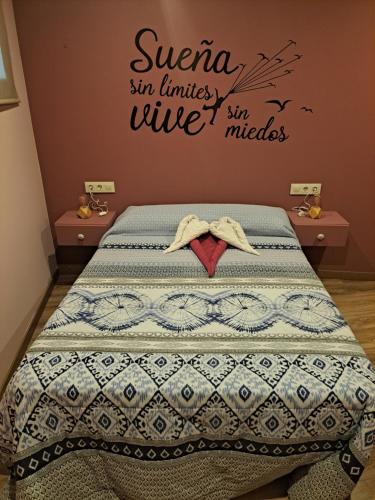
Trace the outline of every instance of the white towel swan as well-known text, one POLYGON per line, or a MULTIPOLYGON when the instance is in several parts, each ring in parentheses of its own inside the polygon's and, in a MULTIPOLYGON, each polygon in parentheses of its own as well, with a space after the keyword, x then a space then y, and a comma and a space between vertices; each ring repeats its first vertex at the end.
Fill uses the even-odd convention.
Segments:
POLYGON ((174 241, 163 253, 170 253, 188 244, 189 242, 205 233, 210 232, 216 237, 225 241, 231 245, 244 251, 251 254, 258 255, 260 254, 250 245, 240 224, 230 217, 221 217, 218 221, 214 221, 210 223, 199 219, 196 215, 188 215, 183 218, 179 224, 174 241))

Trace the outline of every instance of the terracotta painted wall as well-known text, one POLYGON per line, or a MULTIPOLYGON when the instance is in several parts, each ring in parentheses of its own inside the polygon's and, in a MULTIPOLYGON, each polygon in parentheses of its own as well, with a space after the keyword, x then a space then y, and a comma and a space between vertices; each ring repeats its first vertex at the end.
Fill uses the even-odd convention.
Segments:
POLYGON ((27 331, 51 280, 50 268, 53 264, 54 250, 48 218, 36 148, 16 32, 11 0, 1 0, 0 5, 3 9, 7 29, 16 87, 20 98, 20 104, 16 107, 0 111, 0 179, 2 187, 0 201, 0 223, 1 235, 0 258, 1 298, 0 306, 0 390, 7 377, 10 368, 21 346, 27 331), (4 190, 4 186, 11 187, 4 190))
POLYGON ((289 182, 323 182, 323 207, 338 210, 351 222, 351 236, 347 249, 327 250, 319 256, 321 268, 372 272, 375 268, 375 212, 371 206, 375 187, 374 142, 375 133, 374 4, 373 0, 267 0, 66 0, 58 2, 42 0, 14 0, 17 23, 49 213, 52 222, 64 211, 75 206, 85 180, 116 180, 117 193, 107 197, 111 206, 119 210, 130 204, 174 202, 240 202, 273 204, 289 208, 301 200, 289 196, 289 182), (167 71, 174 84, 186 85, 190 83, 217 88, 222 96, 230 87, 236 74, 204 72, 200 66, 194 71, 155 69, 144 74, 131 71, 130 62, 142 56, 134 44, 135 33, 146 26, 156 31, 158 43, 149 34, 142 43, 150 55, 162 44, 164 56, 171 45, 178 52, 185 47, 203 51, 202 40, 212 41, 213 55, 223 49, 230 51, 230 69, 243 62, 249 68, 260 59, 258 53, 273 54, 292 38, 297 44, 288 54, 303 54, 302 60, 295 64, 295 72, 277 81, 277 87, 231 95, 224 103, 213 126, 209 125, 210 111, 202 111, 202 100, 159 97, 157 90, 164 75, 167 71), (136 132, 130 129, 130 117, 133 106, 154 105, 159 98, 162 109, 184 107, 186 112, 199 109, 206 124, 200 135, 188 136, 179 129, 167 134, 142 127, 136 132), (272 115, 276 130, 283 125, 289 138, 285 142, 225 138, 225 130, 230 123, 226 110, 229 105, 248 109, 248 126, 263 127, 272 115), (130 78, 153 84, 157 92, 152 96, 131 95, 130 78), (276 106, 264 101, 274 99, 293 99, 279 114, 276 106), (311 107, 314 113, 302 111, 301 106, 311 107))

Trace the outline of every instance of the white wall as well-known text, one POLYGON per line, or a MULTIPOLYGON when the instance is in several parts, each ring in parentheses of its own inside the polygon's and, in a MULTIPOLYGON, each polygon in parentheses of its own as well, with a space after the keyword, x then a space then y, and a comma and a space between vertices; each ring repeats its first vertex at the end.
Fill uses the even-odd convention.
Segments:
POLYGON ((0 288, 0 392, 23 341, 33 318, 51 281, 50 262, 54 263, 54 250, 47 213, 41 176, 29 108, 11 0, 0 0, 5 19, 16 86, 20 100, 19 106, 0 111, 0 288))

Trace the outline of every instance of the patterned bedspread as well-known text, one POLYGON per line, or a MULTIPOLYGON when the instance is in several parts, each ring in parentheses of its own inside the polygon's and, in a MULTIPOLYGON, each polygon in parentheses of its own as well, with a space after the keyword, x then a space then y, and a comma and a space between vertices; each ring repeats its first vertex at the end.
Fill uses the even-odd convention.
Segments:
POLYGON ((109 234, 28 352, 13 377, 0 403, 0 461, 11 469, 10 487, 19 499, 186 499, 230 499, 305 465, 308 472, 289 489, 289 499, 345 499, 358 481, 371 450, 374 433, 374 370, 336 306, 306 260, 294 237, 253 237, 248 240, 261 253, 258 257, 230 248, 220 260, 215 278, 208 279, 196 256, 187 248, 165 256, 161 251, 171 243, 172 237, 109 234))

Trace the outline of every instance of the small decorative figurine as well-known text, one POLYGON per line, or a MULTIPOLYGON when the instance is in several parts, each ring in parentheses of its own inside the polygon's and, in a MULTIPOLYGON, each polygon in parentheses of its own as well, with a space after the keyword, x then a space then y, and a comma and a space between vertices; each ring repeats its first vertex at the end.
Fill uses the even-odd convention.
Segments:
POLYGON ((79 218, 86 219, 90 218, 92 215, 92 211, 90 207, 89 208, 88 200, 86 195, 81 195, 79 198, 79 204, 80 204, 79 208, 77 212, 77 215, 79 218))
POLYGON ((308 211, 308 216, 313 219, 315 219, 320 218, 322 210, 320 204, 321 206, 321 199, 319 195, 315 195, 313 204, 311 205, 308 211))

